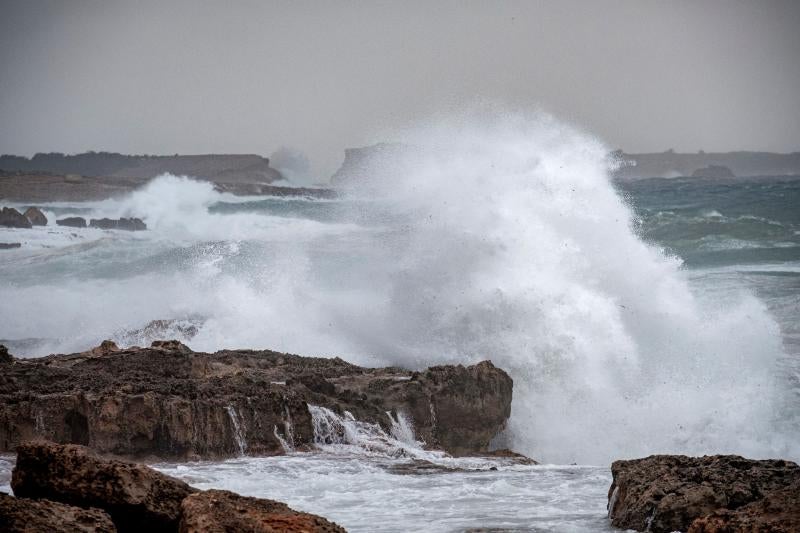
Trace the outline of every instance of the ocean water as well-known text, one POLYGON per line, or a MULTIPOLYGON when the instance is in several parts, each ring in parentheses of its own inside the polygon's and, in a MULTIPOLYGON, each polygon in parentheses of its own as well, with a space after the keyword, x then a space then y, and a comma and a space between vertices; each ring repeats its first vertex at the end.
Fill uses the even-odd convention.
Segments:
POLYGON ((424 450, 377 454, 361 443, 279 458, 242 458, 214 463, 158 466, 201 487, 219 487, 282 500, 295 507, 328 516, 354 531, 462 531, 480 527, 505 531, 595 531, 608 527, 604 517, 611 460, 660 453, 737 453, 752 457, 800 458, 800 180, 781 176, 730 180, 656 179, 619 183, 612 181, 605 145, 548 118, 532 120, 506 119, 479 125, 452 123, 410 132, 410 143, 432 147, 404 161, 371 161, 369 184, 338 200, 237 197, 215 192, 209 184, 167 174, 125 198, 91 203, 42 205, 51 224, 29 230, 0 229, 0 242, 23 242, 22 249, 0 252, 0 338, 15 355, 28 356, 84 350, 109 337, 124 345, 142 345, 163 337, 179 338, 194 349, 267 348, 307 355, 338 356, 358 364, 421 368, 434 364, 491 360, 514 378, 514 403, 502 443, 551 466, 496 464, 453 465, 449 458, 418 456, 424 450), (150 230, 136 233, 57 227, 55 217, 143 217, 150 230))

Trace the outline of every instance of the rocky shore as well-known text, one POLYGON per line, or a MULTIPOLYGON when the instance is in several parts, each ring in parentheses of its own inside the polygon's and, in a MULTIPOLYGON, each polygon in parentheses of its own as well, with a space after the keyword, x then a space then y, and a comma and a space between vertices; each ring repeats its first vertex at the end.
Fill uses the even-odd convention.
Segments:
POLYGON ((281 502, 240 496, 232 492, 215 490, 200 491, 183 482, 160 473, 143 465, 101 458, 83 446, 54 444, 45 442, 31 442, 18 447, 16 464, 11 483, 15 497, 0 493, 0 527, 9 533, 38 531, 61 532, 132 532, 149 531, 157 533, 218 533, 238 531, 255 533, 288 532, 325 533, 344 533, 344 528, 321 517, 293 510, 281 502))
POLYGON ((669 533, 675 531, 687 531, 691 533, 718 533, 757 532, 788 533, 800 531, 800 466, 790 461, 778 460, 752 460, 732 455, 693 457, 670 455, 656 455, 641 459, 616 461, 611 466, 613 482, 609 490, 608 514, 614 527, 657 533, 669 533))
MULTIPOLYGON (((151 347, 122 349, 108 341, 88 352, 20 360, 6 354, 0 361, 0 451, 13 452, 18 445, 33 439, 44 439, 58 443, 85 445, 100 453, 132 458, 196 459, 244 455, 273 455, 312 447, 315 431, 311 407, 380 426, 388 432, 403 419, 412 422, 415 436, 431 449, 439 449, 456 456, 488 452, 491 439, 503 429, 511 411, 512 379, 487 361, 471 366, 437 366, 418 373, 397 368, 370 369, 353 365, 343 360, 306 357, 269 351, 225 350, 211 354, 194 351, 176 341, 157 341, 151 347)), ((345 430, 332 422, 326 430, 332 440, 345 430)))
MULTIPOLYGON (((124 196, 144 186, 151 180, 152 176, 138 177, 67 175, 37 171, 23 171, 11 172, 0 170, 0 200, 12 202, 27 202, 36 203, 61 201, 72 202, 97 201, 124 196)), ((286 197, 301 197, 319 199, 329 199, 334 198, 338 195, 333 189, 312 187, 292 187, 271 184, 272 182, 255 179, 249 180, 230 180, 227 175, 206 178, 213 183, 216 190, 240 196, 259 195, 286 197)), ((194 178, 196 174, 188 174, 194 178)))

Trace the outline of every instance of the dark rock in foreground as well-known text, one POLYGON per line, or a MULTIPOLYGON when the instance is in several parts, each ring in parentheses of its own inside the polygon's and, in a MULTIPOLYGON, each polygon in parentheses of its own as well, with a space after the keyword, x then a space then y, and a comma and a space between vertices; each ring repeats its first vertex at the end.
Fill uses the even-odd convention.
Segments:
POLYGON ((17 449, 17 460, 13 473, 11 485, 15 495, 24 498, 48 499, 86 508, 95 507, 103 509, 110 514, 119 531, 176 531, 179 522, 181 501, 190 494, 196 491, 183 482, 160 473, 142 465, 98 458, 83 447, 74 445, 62 446, 38 442, 22 444, 17 449))
POLYGON ((30 207, 25 211, 24 215, 30 222, 33 226, 46 226, 48 221, 46 217, 42 211, 35 207, 30 207))
POLYGON ((292 510, 284 504, 276 501, 245 497, 226 491, 200 492, 181 481, 162 474, 142 465, 100 458, 83 446, 54 444, 46 442, 29 442, 20 446, 11 484, 17 498, 0 494, 0 531, 107 532, 219 533, 236 532, 261 533, 289 532, 322 533, 346 533, 343 528, 318 516, 292 510))
POLYGON ((373 369, 359 367, 338 359, 312 358, 269 351, 225 350, 211 354, 193 351, 176 341, 157 341, 149 348, 119 349, 110 341, 88 352, 31 359, 15 359, 0 372, 0 451, 10 451, 26 440, 41 438, 60 443, 84 444, 99 452, 121 456, 184 459, 211 458, 245 454, 264 455, 283 454, 289 448, 308 449, 315 441, 309 404, 328 408, 341 415, 347 410, 358 420, 378 424, 388 432, 400 413, 410 418, 417 436, 431 448, 439 448, 456 455, 486 452, 491 439, 503 428, 511 410, 512 378, 487 361, 473 366, 438 366, 419 373, 395 368, 373 369))
MULTIPOLYGON (((608 508, 612 526, 656 533, 668 533, 674 531, 687 531, 695 520, 716 513, 722 513, 716 518, 707 518, 697 523, 694 530, 700 532, 743 531, 735 527, 731 529, 713 528, 723 520, 748 520, 754 524, 761 520, 759 506, 792 505, 792 497, 780 497, 781 492, 800 482, 800 467, 793 462, 780 460, 751 460, 736 456, 721 455, 698 457, 655 455, 643 459, 616 461, 612 464, 613 483, 610 488, 608 508), (724 510, 738 510, 733 517, 724 510), (764 501, 768 495, 772 500, 764 501)), ((793 508, 776 510, 779 513, 787 513, 798 520, 797 496, 793 508)), ((762 531, 782 531, 782 529, 765 529, 762 531)))
POLYGON ((295 511, 280 502, 241 496, 228 491, 210 490, 192 495, 183 500, 181 507, 182 515, 179 531, 183 533, 271 532, 302 533, 308 532, 323 533, 346 533, 345 529, 319 516, 295 511))
POLYGON ((20 212, 13 208, 4 207, 0 212, 0 226, 15 228, 31 228, 32 226, 31 222, 20 212))
POLYGON ((104 218, 102 219, 90 219, 89 227, 104 229, 112 229, 132 231, 140 231, 148 229, 146 225, 140 218, 126 218, 114 219, 104 218))
POLYGON ((0 530, 6 533, 30 533, 37 532, 60 533, 112 533, 117 531, 108 514, 100 509, 92 508, 87 509, 68 505, 44 499, 40 500, 33 500, 25 498, 16 498, 0 492, 0 530))
POLYGON ((56 221, 56 224, 60 226, 74 227, 77 228, 83 228, 87 227, 86 220, 82 217, 69 217, 56 221))
POLYGON ((734 510, 719 510, 708 516, 696 519, 689 528, 688 533, 719 533, 742 532, 775 533, 793 533, 800 532, 800 482, 796 482, 786 488, 769 493, 762 499, 734 510))
POLYGON ((0 243, 0 250, 11 249, 16 249, 21 247, 21 243, 0 243))

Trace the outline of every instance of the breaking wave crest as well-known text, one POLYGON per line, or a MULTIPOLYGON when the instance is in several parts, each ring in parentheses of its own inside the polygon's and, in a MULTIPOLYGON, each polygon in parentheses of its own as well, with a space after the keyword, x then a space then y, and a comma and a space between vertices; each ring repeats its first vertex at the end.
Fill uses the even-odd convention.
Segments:
POLYGON ((53 349, 81 349, 116 331, 140 331, 151 319, 193 320, 191 347, 200 350, 240 347, 262 347, 310 355, 339 355, 360 364, 394 364, 417 368, 437 363, 491 360, 514 378, 514 399, 507 439, 516 450, 543 461, 595 463, 658 452, 735 452, 753 456, 800 457, 794 425, 778 417, 788 393, 776 369, 782 352, 779 328, 758 299, 744 291, 723 302, 692 292, 679 260, 642 241, 635 232, 633 214, 610 184, 606 146, 545 116, 450 122, 410 133, 402 157, 379 157, 369 163, 352 197, 334 202, 305 203, 302 209, 269 198, 246 202, 215 192, 209 185, 165 175, 127 198, 92 207, 109 215, 142 217, 151 229, 146 236, 118 236, 111 244, 2 266, 15 282, 4 287, 0 313, 10 319, 0 334, 12 338, 54 336, 53 349), (323 218, 305 215, 316 206, 328 210, 323 218))

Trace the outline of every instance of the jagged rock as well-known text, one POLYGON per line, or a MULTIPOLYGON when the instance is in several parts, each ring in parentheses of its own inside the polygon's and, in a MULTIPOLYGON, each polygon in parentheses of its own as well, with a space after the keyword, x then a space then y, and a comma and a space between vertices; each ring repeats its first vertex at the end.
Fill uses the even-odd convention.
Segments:
POLYGON ((6 533, 33 533, 37 532, 60 533, 112 533, 117 531, 108 514, 100 509, 92 508, 87 509, 68 505, 44 499, 36 500, 14 497, 0 492, 0 530, 6 533))
POLYGON ((103 340, 100 345, 85 352, 82 354, 93 356, 102 356, 110 354, 121 350, 113 341, 109 340, 103 340))
POLYGON ((32 226, 31 222, 21 213, 15 209, 4 207, 0 212, 0 226, 16 228, 31 228, 32 226))
POLYGON ((608 511, 612 526, 656 533, 668 533, 674 531, 686 531, 695 519, 726 509, 735 510, 763 499, 767 494, 784 489, 800 480, 800 467, 793 462, 780 460, 751 460, 731 455, 695 457, 662 455, 655 455, 643 459, 616 461, 612 464, 613 481, 609 491, 608 511))
POLYGON ((11 364, 14 360, 13 356, 9 353, 7 347, 3 345, 0 345, 0 364, 11 364))
POLYGON ((409 416, 418 438, 433 447, 459 455, 488 451, 488 443, 503 427, 510 413, 512 379, 487 361, 470 367, 444 366, 417 373, 395 368, 365 369, 339 359, 311 358, 269 351, 225 350, 212 354, 195 352, 177 341, 157 341, 149 348, 114 349, 109 345, 81 353, 17 360, 0 374, 0 451, 10 451, 26 440, 41 438, 56 442, 87 445, 98 452, 130 457, 155 457, 177 459, 216 458, 243 454, 270 455, 285 453, 282 438, 299 450, 314 445, 313 421, 307 404, 324 406, 340 414, 347 410, 360 420, 380 424, 387 432, 393 425, 387 412, 409 416))
POLYGON ((42 211, 35 207, 30 207, 25 211, 24 215, 30 222, 33 226, 46 226, 48 222, 47 218, 42 211))
POLYGON ((146 230, 147 228, 146 224, 139 218, 126 218, 114 219, 105 218, 101 219, 91 219, 89 226, 94 228, 107 229, 113 229, 131 231, 137 231, 146 230))
POLYGON ((696 519, 689 528, 688 533, 725 533, 740 532, 763 533, 794 533, 800 531, 800 482, 796 482, 786 488, 769 493, 762 499, 734 510, 723 510, 717 511, 708 516, 696 519))
POLYGON ((0 250, 9 249, 14 249, 19 248, 21 247, 21 243, 0 243, 0 250))
POLYGON ((86 220, 82 217, 69 217, 56 221, 56 224, 60 226, 74 227, 77 228, 83 228, 87 227, 86 220))
POLYGON ((181 502, 182 516, 179 529, 180 533, 225 533, 229 532, 270 533, 284 532, 289 533, 345 533, 345 529, 336 524, 316 515, 295 511, 284 504, 276 501, 241 496, 228 491, 210 490, 189 496, 181 502))
POLYGON ((176 531, 180 518, 180 506, 183 499, 197 490, 181 481, 162 474, 142 465, 98 458, 85 447, 72 445, 60 445, 44 442, 30 442, 17 447, 17 461, 13 471, 11 485, 15 495, 22 498, 47 499, 86 508, 96 507, 108 513, 119 531, 137 532, 142 531, 161 532, 176 531))

